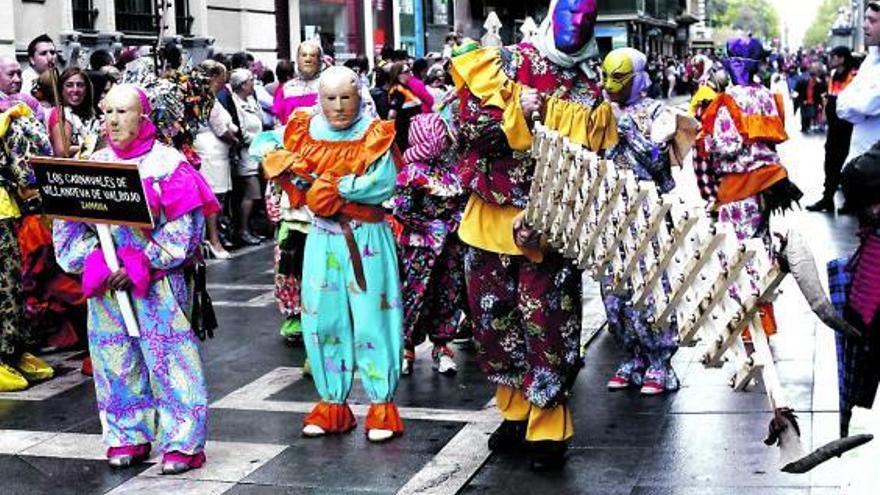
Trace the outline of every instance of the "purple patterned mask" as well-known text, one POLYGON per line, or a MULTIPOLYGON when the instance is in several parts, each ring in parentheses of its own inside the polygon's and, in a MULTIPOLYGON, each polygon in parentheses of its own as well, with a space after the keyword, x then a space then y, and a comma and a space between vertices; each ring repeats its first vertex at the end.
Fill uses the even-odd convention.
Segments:
POLYGON ((580 50, 592 38, 597 17, 597 0, 558 0, 552 13, 553 34, 556 48, 563 53, 571 54, 580 50))

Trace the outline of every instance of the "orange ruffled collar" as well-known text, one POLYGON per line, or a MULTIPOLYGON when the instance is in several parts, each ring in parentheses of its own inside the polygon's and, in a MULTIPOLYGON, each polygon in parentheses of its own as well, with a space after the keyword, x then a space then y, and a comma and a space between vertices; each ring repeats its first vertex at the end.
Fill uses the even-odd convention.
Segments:
POLYGON ((393 147, 395 134, 393 121, 373 120, 359 140, 333 141, 316 139, 311 136, 309 129, 312 116, 305 112, 297 112, 290 119, 285 129, 284 142, 285 151, 268 154, 264 163, 264 170, 267 178, 275 178, 286 172, 305 177, 320 175, 327 173, 337 176, 353 174, 362 176, 369 165, 376 161, 393 147))

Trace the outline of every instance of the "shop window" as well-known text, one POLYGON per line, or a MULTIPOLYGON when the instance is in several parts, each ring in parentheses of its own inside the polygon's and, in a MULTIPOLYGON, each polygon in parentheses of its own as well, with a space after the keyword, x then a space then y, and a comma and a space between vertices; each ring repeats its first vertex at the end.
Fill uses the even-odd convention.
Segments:
POLYGON ((449 25, 451 1, 449 0, 430 0, 425 3, 427 11, 427 19, 429 24, 440 25, 449 25))
POLYGON ((149 34, 153 34, 157 32, 157 19, 155 15, 155 2, 152 0, 118 0, 115 2, 116 12, 116 26, 118 30, 124 33, 149 34))
POLYGON ((363 27, 364 23, 363 4, 362 0, 311 0, 300 3, 300 23, 302 27, 301 36, 306 40, 319 37, 325 50, 334 54, 337 60, 344 60, 364 54, 364 36, 363 27))
POLYGON ((92 0, 72 0, 73 22, 73 26, 76 31, 89 32, 95 30, 95 21, 98 15, 98 10, 94 8, 92 0))

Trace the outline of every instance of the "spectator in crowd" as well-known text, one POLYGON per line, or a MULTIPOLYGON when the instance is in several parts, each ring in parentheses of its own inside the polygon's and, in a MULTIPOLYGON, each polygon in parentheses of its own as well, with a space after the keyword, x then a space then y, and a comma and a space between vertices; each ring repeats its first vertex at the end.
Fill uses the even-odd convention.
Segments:
POLYGON ((28 45, 27 52, 30 66, 22 72, 22 87, 26 93, 31 91, 37 78, 48 70, 55 68, 56 63, 57 53, 54 42, 47 34, 42 34, 31 41, 28 45))
POLYGON ((810 68, 807 77, 800 80, 796 88, 797 93, 800 100, 799 106, 801 113, 801 132, 807 134, 812 132, 817 123, 816 120, 821 110, 822 99, 826 91, 826 87, 819 76, 819 67, 814 63, 810 68))
POLYGON ((853 130, 848 154, 845 163, 849 162, 869 149, 880 137, 880 2, 873 0, 867 3, 864 23, 865 45, 869 48, 869 53, 856 75, 850 83, 837 97, 837 113, 840 118, 853 124, 853 130))
POLYGON ((22 72, 20 64, 13 57, 0 55, 0 111, 5 111, 10 107, 20 102, 25 103, 35 115, 33 116, 43 122, 45 117, 43 109, 38 100, 29 94, 21 92, 22 84, 22 72))
POLYGON ((100 123, 95 113, 93 99, 93 90, 90 79, 82 69, 74 66, 68 68, 61 74, 58 84, 58 92, 61 98, 61 105, 54 107, 48 118, 48 127, 55 157, 77 157, 85 160, 97 149, 99 140, 101 136, 100 123))
MULTIPOLYGON (((113 56, 108 50, 99 49, 92 52, 89 58, 89 68, 93 71, 100 71, 108 66, 112 66, 115 64, 115 60, 113 56)), ((172 47, 175 45, 169 44, 165 47, 172 47)))
POLYGON ((102 115, 102 111, 100 107, 100 103, 106 95, 116 84, 116 80, 108 74, 100 71, 89 71, 88 75, 93 91, 93 109, 96 115, 100 117, 102 115))
POLYGON ((375 103, 377 114, 381 119, 386 120, 390 118, 389 113, 391 109, 391 105, 389 97, 389 93, 391 86, 391 81, 389 72, 386 67, 377 65, 374 71, 374 84, 370 91, 371 97, 375 103))
POLYGON ((342 65, 350 69, 358 75, 359 83, 359 90, 361 94, 362 103, 367 114, 374 117, 378 115, 375 102, 374 102, 370 92, 370 84, 369 77, 370 71, 369 62, 365 56, 360 55, 351 59, 345 61, 342 65))
POLYGON ((232 91, 232 97, 240 128, 240 142, 235 148, 233 176, 233 204, 236 208, 236 242, 241 245, 258 245, 262 240, 251 232, 250 223, 255 201, 261 200, 259 176, 259 162, 248 153, 248 146, 255 136, 262 131, 262 112, 254 94, 255 78, 252 72, 245 68, 236 68, 230 74, 230 87, 232 91))
POLYGON ((849 150, 853 130, 852 123, 837 117, 837 97, 852 81, 858 70, 851 52, 846 46, 837 46, 830 53, 830 66, 832 70, 831 80, 825 104, 825 112, 828 126, 827 131, 824 166, 825 178, 823 196, 818 202, 807 207, 808 211, 834 211, 834 196, 840 184, 840 173, 849 150))
POLYGON ((425 59, 419 58, 413 62, 411 66, 412 70, 412 76, 406 84, 410 89, 421 102, 422 113, 431 113, 433 110, 434 101, 431 93, 427 90, 425 82, 429 65, 425 59))
POLYGON ((276 66, 275 73, 276 80, 274 82, 265 84, 266 90, 274 97, 278 87, 282 86, 294 76, 295 72, 292 62, 288 60, 279 60, 276 66))
POLYGON ((19 94, 22 86, 22 76, 20 64, 14 58, 4 55, 0 56, 0 99, 5 99, 13 95, 19 94))
POLYGON ((410 122, 413 117, 421 113, 430 113, 433 105, 433 99, 420 81, 414 83, 415 79, 410 65, 404 62, 395 62, 392 66, 390 72, 391 87, 389 91, 389 99, 390 103, 389 120, 395 120, 395 141, 399 149, 405 149, 408 145, 408 137, 410 122), (421 90, 417 92, 412 87, 417 87, 421 90))
MULTIPOLYGON (((226 85, 227 73, 225 66, 213 60, 206 60, 196 68, 211 79, 210 90, 215 96, 215 101, 209 116, 208 124, 199 129, 194 145, 196 153, 201 157, 202 163, 199 171, 205 178, 221 205, 225 203, 225 195, 232 190, 230 155, 230 146, 238 144, 238 129, 225 107, 216 101, 216 95, 226 85)), ((212 256, 219 259, 228 259, 230 255, 221 241, 219 226, 218 214, 206 215, 207 245, 212 256)))

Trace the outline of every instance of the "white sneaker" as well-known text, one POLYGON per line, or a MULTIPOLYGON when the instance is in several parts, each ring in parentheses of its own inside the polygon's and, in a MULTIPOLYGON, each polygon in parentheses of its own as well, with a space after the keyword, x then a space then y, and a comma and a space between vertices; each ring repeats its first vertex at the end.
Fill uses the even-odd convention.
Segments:
POLYGON ((370 429, 367 435, 369 441, 377 443, 386 441, 390 439, 394 436, 394 432, 390 430, 382 429, 370 429))
POLYGON ((443 375, 450 376, 457 374, 457 368, 456 364, 453 359, 449 356, 445 354, 441 354, 439 358, 434 361, 434 370, 443 375))
POLYGON ((412 374, 413 370, 413 364, 412 360, 404 359, 402 363, 401 371, 401 375, 406 376, 408 376, 412 374))
POLYGON ((327 433, 325 430, 319 426, 310 424, 304 426, 302 432, 305 437, 313 438, 323 436, 327 433))

